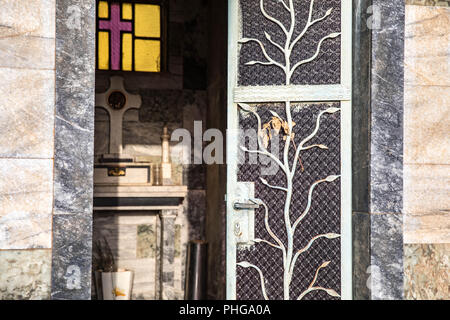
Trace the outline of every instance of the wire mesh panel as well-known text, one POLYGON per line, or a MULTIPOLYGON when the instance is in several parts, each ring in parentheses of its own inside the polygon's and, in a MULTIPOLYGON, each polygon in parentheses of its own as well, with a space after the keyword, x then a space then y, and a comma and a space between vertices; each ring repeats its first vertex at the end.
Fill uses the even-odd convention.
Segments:
MULTIPOLYGON (((340 0, 315 0, 310 21, 318 20, 325 15, 329 9, 333 9, 327 18, 312 25, 294 46, 290 58, 292 64, 310 57, 314 55, 321 39, 332 33, 340 32, 341 7, 340 0)), ((319 56, 309 63, 304 64, 295 71, 291 80, 291 84, 302 85, 333 84, 340 84, 340 64, 341 48, 340 37, 324 41, 321 45, 319 56)), ((265 18, 260 9, 260 0, 240 0, 242 15, 242 37, 252 39, 258 39, 264 46, 268 55, 275 60, 285 64, 285 56, 282 51, 269 41, 266 34, 270 37, 272 41, 284 47, 285 35, 282 29, 275 23, 268 21, 264 24, 265 18)), ((244 86, 279 85, 285 84, 285 76, 282 70, 275 66, 259 65, 249 65, 248 62, 255 61, 267 61, 258 43, 253 41, 241 47, 239 55, 238 85, 244 86)), ((310 10, 310 0, 294 0, 296 23, 293 33, 293 39, 297 38, 303 31, 307 23, 310 10)), ((284 9, 279 0, 264 0, 264 7, 267 13, 278 20, 285 26, 289 27, 291 19, 288 11, 284 9)))
MULTIPOLYGON (((294 179, 291 216, 291 221, 295 221, 306 209, 309 188, 315 181, 340 172, 340 114, 335 114, 325 118, 317 134, 309 143, 314 144, 325 144, 328 149, 315 148, 304 154, 299 160, 301 167, 298 176, 294 179)), ((321 238, 297 259, 290 288, 290 299, 296 299, 313 280, 317 268, 325 262, 330 261, 326 269, 321 271, 315 285, 340 291, 340 238, 331 239, 321 238)), ((340 187, 338 183, 322 184, 314 190, 311 208, 294 235, 294 252, 306 247, 315 236, 322 234, 340 234, 340 187)), ((269 188, 259 180, 261 176, 271 185, 286 187, 286 180, 280 168, 277 173, 268 171, 268 175, 261 175, 263 164, 249 164, 250 160, 246 159, 238 169, 238 181, 255 181, 255 197, 264 200, 269 209, 269 223, 273 232, 278 236, 283 244, 287 247, 287 237, 283 214, 286 197, 286 192, 269 188)), ((262 243, 249 249, 238 248, 237 261, 246 261, 259 267, 265 278, 267 295, 272 299, 283 299, 283 259, 281 250, 262 243)), ((331 107, 338 108, 340 103, 320 103, 316 104, 292 104, 293 120, 296 124, 293 129, 296 137, 306 137, 313 131, 318 113, 331 107)), ((260 277, 256 271, 238 267, 236 275, 237 293, 238 299, 262 299, 260 277)), ((284 106, 273 104, 256 105, 262 122, 267 124, 273 117, 270 111, 274 111, 282 117, 286 117, 284 106)), ((272 241, 264 223, 265 212, 261 206, 255 213, 255 238, 272 241)), ((254 118, 241 112, 239 124, 242 131, 254 128, 254 118)), ((304 299, 337 299, 321 291, 315 291, 307 295, 304 299)), ((295 149, 290 149, 290 159, 294 158, 295 149)), ((242 150, 240 157, 249 157, 242 150)), ((271 139, 282 138, 282 134, 271 139)), ((246 148, 251 148, 247 140, 246 148)), ((267 149, 271 149, 270 141, 267 149)))
MULTIPOLYGON (((328 176, 339 174, 340 170, 340 115, 336 113, 324 118, 319 130, 309 144, 324 144, 328 149, 315 148, 303 153, 299 161, 300 169, 294 181, 290 217, 293 222, 305 211, 308 200, 308 192, 313 183, 328 176)), ((340 292, 340 239, 320 238, 296 260, 290 290, 290 298, 295 299, 305 291, 314 278, 317 268, 325 262, 330 261, 329 265, 319 272, 315 285, 340 292)), ((313 238, 321 234, 340 234, 340 184, 336 183, 321 184, 314 190, 310 210, 298 227, 294 235, 294 252, 306 247, 313 238)), ((249 154, 242 151, 240 157, 247 157, 238 168, 238 181, 255 181, 255 197, 264 200, 269 210, 268 221, 272 230, 280 239, 283 244, 287 247, 287 236, 283 213, 287 194, 281 190, 273 190, 260 181, 261 176, 271 185, 286 187, 286 180, 281 168, 274 172, 267 170, 267 175, 262 175, 266 166, 262 156, 258 164, 250 164, 249 154)), ((283 299, 283 262, 282 251, 264 243, 259 243, 250 249, 238 248, 237 261, 246 261, 260 268, 264 277, 267 294, 271 299, 283 299)), ((339 108, 340 103, 319 103, 315 104, 291 104, 294 124, 293 131, 299 140, 313 132, 319 112, 331 108, 339 108)), ((236 275, 237 299, 263 299, 260 278, 256 270, 238 267, 236 275)), ((282 104, 259 104, 255 105, 263 123, 269 122, 273 116, 270 111, 274 111, 284 119, 286 115, 282 104)), ((264 223, 265 209, 261 206, 255 213, 255 238, 273 241, 268 233, 264 223)), ((241 111, 239 123, 243 133, 255 127, 255 118, 241 111)), ((314 290, 303 299, 337 299, 322 291, 314 290)), ((283 134, 276 135, 273 133, 272 139, 283 139, 283 134)), ((295 148, 290 148, 290 159, 294 158, 295 148)), ((251 148, 249 140, 244 147, 251 148)), ((268 149, 273 149, 269 140, 268 149)))

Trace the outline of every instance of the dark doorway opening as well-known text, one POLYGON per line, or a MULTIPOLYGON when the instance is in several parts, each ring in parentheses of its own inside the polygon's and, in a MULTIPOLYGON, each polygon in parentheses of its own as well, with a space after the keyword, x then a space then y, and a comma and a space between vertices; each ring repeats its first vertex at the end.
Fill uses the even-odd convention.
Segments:
MULTIPOLYGON (((111 77, 122 77, 125 91, 141 98, 140 109, 132 108, 123 114, 121 133, 121 153, 125 157, 118 159, 122 164, 130 158, 132 162, 161 163, 161 137, 164 127, 168 127, 168 134, 179 128, 187 129, 194 138, 194 122, 200 121, 203 131, 214 127, 225 133, 226 126, 227 54, 227 0, 157 1, 166 8, 160 18, 165 20, 160 22, 161 42, 161 69, 157 72, 110 70, 96 70, 96 94, 102 94, 111 87, 111 77)), ((207 299, 223 299, 225 295, 225 207, 224 198, 226 183, 226 168, 224 164, 185 164, 173 157, 171 185, 187 187, 187 192, 180 205, 173 229, 174 245, 173 298, 183 299, 184 295, 186 252, 187 243, 191 240, 204 240, 208 242, 208 287, 206 295, 207 299)), ((132 299, 164 299, 160 292, 165 275, 161 267, 161 242, 163 229, 156 209, 143 210, 141 206, 145 200, 136 201, 136 208, 117 210, 121 201, 113 201, 110 210, 98 209, 104 202, 94 203, 94 218, 93 245, 94 257, 92 293, 94 300, 98 298, 95 283, 97 244, 106 242, 114 258, 116 267, 134 271, 132 299)), ((104 154, 110 154, 111 137, 117 133, 108 113, 102 106, 96 104, 95 125, 95 162, 97 171, 94 180, 94 196, 99 187, 107 185, 109 180, 102 178, 100 168, 106 168, 102 174, 120 175, 125 173, 103 162, 104 154)), ((119 2, 104 1, 109 7, 108 14, 98 20, 112 18, 112 6, 117 3, 123 20, 126 8, 122 6, 127 3, 152 4, 156 1, 130 1, 119 2)), ((119 198, 123 195, 120 183, 114 183, 109 185, 119 198)), ((136 11, 131 11, 132 28, 137 28, 137 23, 132 20, 138 17, 136 11)), ((136 63, 136 53, 133 53, 132 63, 136 63)), ((176 148, 177 142, 172 142, 170 148, 176 148)), ((97 38, 101 29, 97 22, 97 38)), ((124 54, 124 42, 120 54, 124 54)), ((109 55, 113 49, 110 44, 109 55)), ((121 62, 120 69, 126 64, 121 62)), ((97 39, 97 50, 100 45, 97 39)))

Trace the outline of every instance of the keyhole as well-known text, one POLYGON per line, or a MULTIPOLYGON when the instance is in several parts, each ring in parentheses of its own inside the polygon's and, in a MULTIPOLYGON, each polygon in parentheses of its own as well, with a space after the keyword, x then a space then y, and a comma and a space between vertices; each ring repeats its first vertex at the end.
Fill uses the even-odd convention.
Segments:
POLYGON ((243 234, 242 233, 240 229, 240 225, 239 222, 236 222, 235 225, 235 234, 238 238, 239 237, 243 234))

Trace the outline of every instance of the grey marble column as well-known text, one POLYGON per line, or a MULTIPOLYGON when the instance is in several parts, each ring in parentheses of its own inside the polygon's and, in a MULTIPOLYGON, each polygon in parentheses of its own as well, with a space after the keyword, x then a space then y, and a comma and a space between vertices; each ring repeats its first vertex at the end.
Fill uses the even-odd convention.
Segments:
POLYGON ((354 299, 403 299, 403 241, 402 237, 403 165, 403 123, 404 23, 404 0, 385 1, 379 0, 353 0, 354 11, 353 22, 353 159, 353 288, 354 299))
POLYGON ((379 15, 379 23, 372 31, 371 103, 370 156, 370 181, 369 210, 371 217, 371 299, 403 299, 403 225, 402 221, 403 199, 403 126, 404 92, 404 48, 405 4, 404 0, 373 0, 373 6, 379 15))
POLYGON ((172 300, 175 298, 174 287, 174 276, 175 238, 175 220, 178 214, 178 210, 162 210, 160 214, 161 224, 161 235, 160 256, 161 254, 160 263, 160 300, 172 300))
POLYGON ((56 0, 56 42, 55 57, 56 79, 55 85, 56 97, 55 124, 54 187, 52 267, 51 294, 52 299, 68 299, 73 300, 90 299, 91 295, 92 222, 93 202, 93 162, 95 79, 95 0, 56 0))

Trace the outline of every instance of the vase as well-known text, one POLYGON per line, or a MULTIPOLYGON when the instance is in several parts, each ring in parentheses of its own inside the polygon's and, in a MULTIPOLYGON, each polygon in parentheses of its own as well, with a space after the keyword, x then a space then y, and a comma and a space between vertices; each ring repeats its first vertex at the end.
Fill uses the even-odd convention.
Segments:
POLYGON ((103 300, 131 300, 132 289, 133 281, 133 271, 127 270, 120 270, 120 269, 116 272, 100 272, 101 276, 101 283, 103 300))

